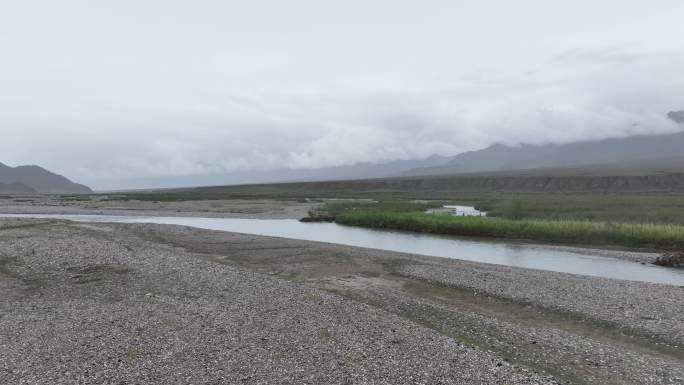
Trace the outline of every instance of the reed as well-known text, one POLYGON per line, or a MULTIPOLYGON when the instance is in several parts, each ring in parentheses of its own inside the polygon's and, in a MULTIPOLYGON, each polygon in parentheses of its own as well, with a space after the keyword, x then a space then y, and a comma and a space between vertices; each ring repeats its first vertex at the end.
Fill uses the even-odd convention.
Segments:
POLYGON ((684 249, 684 226, 663 224, 629 223, 621 223, 581 220, 512 219, 488 217, 460 217, 445 215, 435 215, 416 212, 402 212, 387 210, 374 210, 353 210, 340 213, 336 216, 336 222, 340 224, 363 227, 389 229, 438 234, 469 236, 479 236, 529 240, 575 244, 598 245, 614 245, 635 248, 672 250, 673 249, 684 249))

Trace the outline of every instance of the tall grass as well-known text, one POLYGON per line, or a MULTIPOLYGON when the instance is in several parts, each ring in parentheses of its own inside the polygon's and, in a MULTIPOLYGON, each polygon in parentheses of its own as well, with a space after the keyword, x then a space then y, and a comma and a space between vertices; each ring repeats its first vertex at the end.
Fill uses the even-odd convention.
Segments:
POLYGON ((663 249, 684 249, 684 226, 655 224, 618 223, 576 220, 557 220, 527 219, 515 220, 504 218, 476 217, 459 217, 444 215, 434 215, 422 213, 374 210, 348 211, 337 215, 336 222, 341 224, 361 227, 390 229, 439 234, 509 238, 565 243, 596 245, 615 245, 636 248, 663 249))

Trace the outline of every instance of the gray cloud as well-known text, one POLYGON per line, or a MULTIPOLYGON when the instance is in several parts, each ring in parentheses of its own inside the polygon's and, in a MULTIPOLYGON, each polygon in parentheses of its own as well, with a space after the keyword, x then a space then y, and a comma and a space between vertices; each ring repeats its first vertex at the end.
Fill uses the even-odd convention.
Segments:
POLYGON ((676 11, 684 9, 680 1, 665 1, 647 7, 638 1, 574 2, 563 5, 531 0, 497 5, 501 12, 490 13, 490 5, 437 0, 421 3, 388 1, 331 3, 262 1, 253 3, 210 1, 192 7, 181 1, 136 2, 124 0, 106 5, 83 1, 47 2, 16 2, 0 15, 0 125, 2 162, 10 164, 37 163, 99 188, 127 187, 127 179, 139 181, 155 177, 291 168, 310 168, 454 154, 495 143, 558 142, 680 130, 681 126, 664 114, 684 105, 684 41, 684 29, 676 11))
POLYGON ((667 113, 667 118, 677 123, 684 123, 684 110, 680 110, 678 111, 671 111, 667 113))

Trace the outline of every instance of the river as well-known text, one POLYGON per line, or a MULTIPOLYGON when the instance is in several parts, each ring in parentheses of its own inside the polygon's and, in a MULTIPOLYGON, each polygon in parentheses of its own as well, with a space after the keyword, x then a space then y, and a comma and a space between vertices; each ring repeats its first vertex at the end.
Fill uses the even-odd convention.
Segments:
POLYGON ((346 245, 487 263, 584 275, 684 286, 684 270, 661 267, 593 255, 589 252, 564 251, 548 246, 490 240, 369 229, 344 226, 333 223, 304 223, 291 219, 247 219, 225 218, 172 217, 111 216, 103 215, 72 215, 0 214, 3 217, 21 217, 63 219, 86 222, 148 223, 182 225, 205 229, 324 242, 346 245))

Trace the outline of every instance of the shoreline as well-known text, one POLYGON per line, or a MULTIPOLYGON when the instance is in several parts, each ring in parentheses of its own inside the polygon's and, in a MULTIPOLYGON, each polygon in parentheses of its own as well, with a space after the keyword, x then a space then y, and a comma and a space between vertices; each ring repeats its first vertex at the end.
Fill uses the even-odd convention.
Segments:
MULTIPOLYGON (((281 215, 270 213, 259 213, 255 214, 233 213, 189 212, 162 211, 116 210, 58 209, 43 206, 39 207, 14 207, 10 209, 0 206, 0 217, 4 214, 17 215, 90 215, 144 217, 217 218, 254 219, 302 219, 297 217, 298 212, 289 212, 281 215)), ((424 234, 447 239, 451 238, 522 246, 532 248, 590 255, 599 257, 629 261, 642 264, 651 264, 663 253, 659 252, 631 250, 610 245, 600 246, 593 245, 581 246, 574 244, 554 244, 546 242, 523 239, 477 236, 465 236, 425 233, 414 233, 418 234, 424 234)), ((386 229, 384 231, 415 234, 410 232, 400 230, 386 229)), ((368 230, 383 231, 383 229, 368 228, 368 230)))
MULTIPOLYGON (((173 217, 263 219, 294 219, 301 220, 309 215, 309 211, 321 206, 323 202, 305 202, 290 200, 259 199, 249 200, 186 201, 178 202, 118 201, 69 201, 48 196, 33 197, 36 201, 29 205, 24 202, 16 202, 12 199, 0 199, 0 214, 43 214, 66 215, 100 215, 154 217, 162 216, 173 217)), ((516 244, 545 249, 578 253, 642 263, 652 264, 665 250, 635 249, 611 245, 585 245, 569 243, 554 243, 524 239, 491 237, 485 236, 453 236, 459 238, 490 242, 516 244)), ((436 236, 450 237, 448 235, 427 233, 436 236)))

